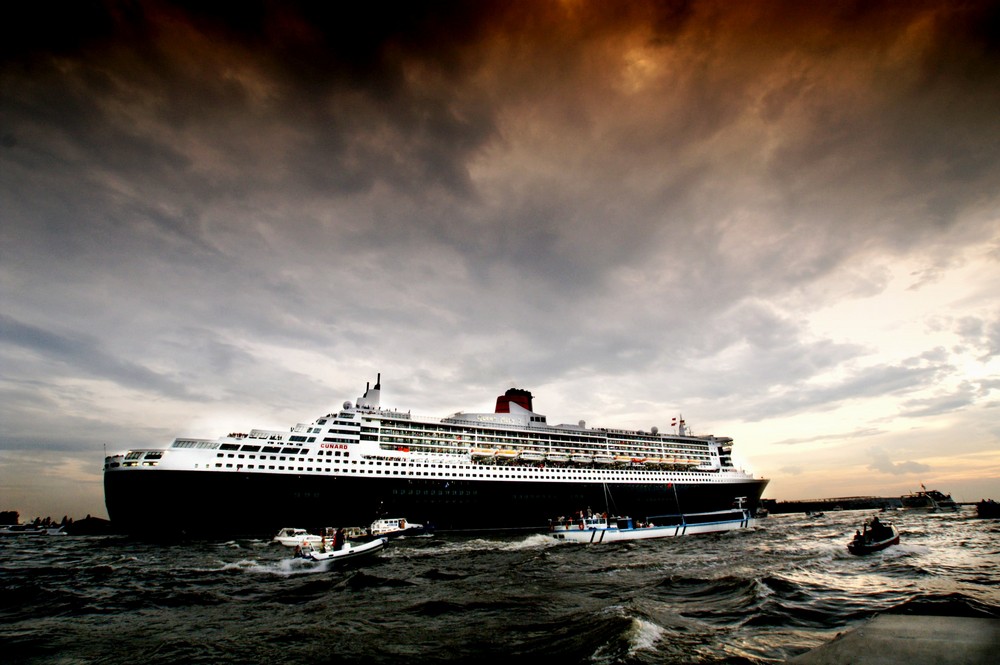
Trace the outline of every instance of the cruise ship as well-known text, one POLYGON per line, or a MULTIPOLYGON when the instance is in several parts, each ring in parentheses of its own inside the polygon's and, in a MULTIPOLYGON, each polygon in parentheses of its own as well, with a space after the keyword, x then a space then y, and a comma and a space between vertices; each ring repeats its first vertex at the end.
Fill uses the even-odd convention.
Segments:
POLYGON ((767 481, 735 467, 731 455, 733 440, 728 437, 692 435, 681 419, 668 432, 586 427, 586 423, 552 425, 534 409, 531 392, 514 387, 497 398, 494 413, 458 413, 445 417, 422 417, 380 405, 380 377, 353 403, 345 402, 340 410, 283 431, 258 429, 213 439, 177 438, 167 447, 138 447, 105 457, 104 479, 106 507, 115 528, 136 534, 189 537, 272 534, 284 526, 345 526, 370 523, 379 516, 394 515, 434 525, 438 531, 543 530, 552 517, 591 508, 653 521, 657 516, 709 512, 741 506, 755 511, 767 481))

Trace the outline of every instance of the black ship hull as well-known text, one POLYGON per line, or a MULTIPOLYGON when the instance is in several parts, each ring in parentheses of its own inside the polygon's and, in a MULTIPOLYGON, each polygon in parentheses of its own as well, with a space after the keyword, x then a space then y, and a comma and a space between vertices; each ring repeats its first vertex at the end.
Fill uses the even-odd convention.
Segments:
POLYGON ((589 508, 602 513, 607 505, 613 513, 651 520, 660 515, 714 511, 732 508, 740 497, 745 497, 745 507, 755 511, 768 480, 756 479, 727 483, 693 482, 653 484, 584 482, 580 483, 381 478, 226 472, 205 472, 149 469, 136 472, 106 472, 104 480, 107 511, 116 529, 131 534, 166 538, 185 537, 269 536, 284 527, 364 526, 381 516, 401 516, 415 522, 433 524, 438 531, 546 530, 549 519, 589 508))

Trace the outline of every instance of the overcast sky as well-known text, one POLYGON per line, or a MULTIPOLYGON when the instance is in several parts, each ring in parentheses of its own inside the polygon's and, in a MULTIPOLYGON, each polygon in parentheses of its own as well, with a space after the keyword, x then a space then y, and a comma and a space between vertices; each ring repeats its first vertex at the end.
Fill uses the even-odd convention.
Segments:
POLYGON ((512 386, 530 389, 549 422, 665 429, 681 413, 696 432, 733 436, 738 463, 772 480, 764 496, 779 499, 905 493, 925 484, 967 500, 1000 496, 1000 12, 992 2, 538 2, 367 4, 349 14, 338 4, 233 3, 230 15, 161 2, 29 3, 0 26, 0 505, 34 516, 105 515, 101 471, 104 452, 169 444, 176 435, 207 437, 310 421, 357 397, 382 372, 382 404, 430 416, 493 408, 496 396, 512 386))

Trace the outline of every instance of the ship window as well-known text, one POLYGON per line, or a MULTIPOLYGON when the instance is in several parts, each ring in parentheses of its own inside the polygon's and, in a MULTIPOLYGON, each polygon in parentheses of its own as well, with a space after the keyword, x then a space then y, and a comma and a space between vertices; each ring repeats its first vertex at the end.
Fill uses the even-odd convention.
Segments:
POLYGON ((261 447, 256 445, 243 445, 241 448, 242 451, 251 452, 259 452, 261 447))
POLYGON ((280 447, 272 446, 264 446, 262 450, 262 452, 267 453, 277 453, 281 452, 281 451, 280 447))
POLYGON ((284 454, 288 454, 293 455, 300 453, 298 448, 283 448, 280 452, 284 454))
MULTIPOLYGON (((284 461, 287 459, 283 456, 281 456, 280 458, 279 456, 279 461, 284 461)), ((273 457, 272 458, 273 460, 273 457)))
POLYGON ((223 453, 217 453, 217 457, 221 458, 225 456, 224 455, 223 453))
POLYGON ((279 465, 278 470, 284 470, 285 468, 284 466, 280 466, 279 465))
POLYGON ((275 467, 273 465, 269 465, 268 468, 270 470, 274 470, 275 467))
POLYGON ((230 463, 231 464, 226 464, 226 468, 232 468, 233 465, 230 463))
POLYGON ((221 463, 217 463, 214 465, 218 468, 221 468, 222 466, 222 464, 221 463))
POLYGON ((226 450, 239 450, 240 446, 236 444, 221 444, 219 449, 226 450))
POLYGON ((227 455, 228 458, 233 458, 234 456, 234 454, 230 453, 228 454, 227 455))

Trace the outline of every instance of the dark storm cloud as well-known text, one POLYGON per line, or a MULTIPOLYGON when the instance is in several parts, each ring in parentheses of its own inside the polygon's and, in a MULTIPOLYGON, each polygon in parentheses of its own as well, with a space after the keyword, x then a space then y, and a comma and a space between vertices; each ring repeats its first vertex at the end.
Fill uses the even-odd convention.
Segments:
POLYGON ((805 384, 791 385, 782 395, 749 403, 746 416, 748 420, 785 416, 803 412, 831 410, 852 400, 863 400, 867 398, 904 395, 932 386, 938 380, 949 373, 951 368, 935 366, 912 367, 883 365, 858 370, 843 380, 829 385, 813 386, 805 384))
POLYGON ((109 380, 127 387, 153 392, 176 398, 188 397, 187 389, 170 378, 140 365, 116 357, 104 351, 97 340, 78 335, 64 335, 21 322, 0 313, 0 344, 17 347, 55 363, 67 365, 70 373, 80 373, 91 378, 109 380))
POLYGON ((308 3, 43 2, 20 5, 0 27, 0 272, 6 381, 4 421, 21 423, 6 441, 15 448, 34 446, 29 424, 50 412, 85 410, 101 422, 77 421, 80 447, 148 425, 143 417, 121 430, 110 406, 134 390, 198 414, 228 406, 273 415, 352 398, 381 370, 392 401, 433 415, 492 401, 498 386, 557 387, 546 396, 573 422, 585 412, 646 415, 671 402, 695 403, 724 417, 756 420, 889 398, 905 416, 966 409, 990 399, 991 382, 929 390, 961 373, 953 356, 972 348, 986 362, 1000 350, 1000 324, 979 309, 940 315, 939 331, 957 332, 962 346, 880 355, 848 330, 829 338, 810 329, 810 316, 834 304, 879 296, 892 284, 897 261, 914 265, 914 292, 937 285, 976 246, 993 238, 1000 191, 1000 56, 995 2, 752 3, 694 2, 444 2, 351 6, 308 3), (109 395, 68 389, 80 379, 108 383, 109 395))

